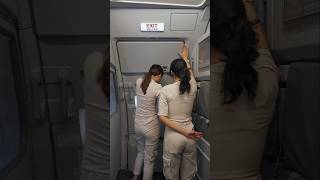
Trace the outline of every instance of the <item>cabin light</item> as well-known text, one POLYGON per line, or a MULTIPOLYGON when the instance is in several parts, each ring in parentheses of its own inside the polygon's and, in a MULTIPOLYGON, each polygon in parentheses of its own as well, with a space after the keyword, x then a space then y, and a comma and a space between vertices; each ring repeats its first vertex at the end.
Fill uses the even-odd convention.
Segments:
POLYGON ((129 3, 140 4, 158 5, 164 5, 175 6, 192 7, 201 7, 207 1, 205 0, 199 0, 197 1, 193 0, 189 2, 191 3, 186 3, 186 1, 183 1, 180 3, 176 1, 168 0, 165 2, 162 0, 160 3, 160 0, 158 1, 147 1, 139 0, 141 1, 135 0, 111 0, 111 2, 129 3), (199 2, 197 4, 193 3, 195 2, 199 2))

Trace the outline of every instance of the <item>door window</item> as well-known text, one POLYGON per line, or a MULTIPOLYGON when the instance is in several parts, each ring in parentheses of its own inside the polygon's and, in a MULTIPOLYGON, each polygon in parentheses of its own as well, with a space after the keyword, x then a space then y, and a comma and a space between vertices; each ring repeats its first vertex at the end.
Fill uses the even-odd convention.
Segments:
POLYGON ((15 83, 13 63, 15 60, 12 53, 11 38, 7 36, 0 33, 0 175, 3 173, 10 164, 10 163, 14 161, 18 155, 21 141, 21 134, 20 128, 21 128, 19 112, 17 100, 16 88, 15 83))
POLYGON ((110 71, 110 115, 114 114, 117 111, 118 103, 117 99, 116 86, 115 73, 110 71))

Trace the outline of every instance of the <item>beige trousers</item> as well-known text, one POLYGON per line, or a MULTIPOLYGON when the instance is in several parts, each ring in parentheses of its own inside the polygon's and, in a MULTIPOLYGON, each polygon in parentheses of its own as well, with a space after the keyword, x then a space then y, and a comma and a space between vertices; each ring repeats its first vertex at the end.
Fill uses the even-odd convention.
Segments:
POLYGON ((154 121, 153 121, 149 124, 140 124, 136 122, 135 125, 137 148, 138 152, 136 158, 133 171, 134 175, 140 175, 143 165, 143 180, 152 180, 153 176, 154 166, 154 162, 156 157, 158 153, 157 151, 160 134, 159 121, 158 120, 154 121))
MULTIPOLYGON (((167 180, 190 180, 194 178, 197 171, 197 160, 196 143, 194 140, 190 139, 170 128, 166 126, 164 137, 163 161, 163 173, 167 180)), ((191 122, 186 124, 180 124, 187 128, 194 128, 191 122)))

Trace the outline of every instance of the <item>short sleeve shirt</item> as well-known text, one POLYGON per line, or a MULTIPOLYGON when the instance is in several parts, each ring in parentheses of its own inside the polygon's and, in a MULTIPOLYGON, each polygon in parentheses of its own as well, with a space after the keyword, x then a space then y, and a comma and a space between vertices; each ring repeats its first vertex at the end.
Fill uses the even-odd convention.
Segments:
POLYGON ((160 91, 159 100, 159 110, 158 115, 167 116, 171 119, 175 120, 177 122, 186 122, 190 120, 191 120, 191 116, 194 99, 195 99, 197 90, 197 85, 196 81, 193 79, 189 81, 190 85, 190 92, 185 92, 184 94, 180 94, 179 89, 180 82, 179 81, 172 84, 166 86, 160 91))
POLYGON ((144 94, 141 88, 141 84, 143 80, 144 79, 139 78, 136 82, 136 92, 137 98, 136 117, 136 121, 141 121, 139 122, 147 123, 157 117, 156 108, 156 101, 162 88, 161 84, 156 83, 154 80, 151 80, 146 92, 146 94, 144 94))

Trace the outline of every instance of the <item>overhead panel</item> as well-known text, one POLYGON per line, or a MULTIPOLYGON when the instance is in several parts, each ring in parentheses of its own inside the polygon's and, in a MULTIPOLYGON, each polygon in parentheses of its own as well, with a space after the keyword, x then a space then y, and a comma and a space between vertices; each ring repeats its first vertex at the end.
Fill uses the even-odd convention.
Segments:
POLYGON ((196 28, 196 26, 198 15, 197 13, 172 13, 171 16, 171 30, 174 31, 194 31, 196 28))
MULTIPOLYGON (((17 1, 15 0, 1 0, 1 5, 3 5, 11 11, 10 13, 14 13, 11 15, 17 15, 17 1)), ((3 6, 2 7, 3 9, 3 6)))
POLYGON ((122 73, 143 73, 148 71, 152 64, 157 64, 169 67, 172 60, 179 57, 177 52, 181 52, 180 51, 184 41, 177 41, 119 41, 117 44, 118 52, 121 68, 122 73))
POLYGON ((207 0, 111 0, 111 2, 131 3, 139 4, 143 4, 160 5, 178 6, 193 7, 199 7, 203 5, 206 1, 207 0))
POLYGON ((109 34, 108 20, 107 14, 108 12, 104 5, 107 4, 104 0, 91 1, 81 0, 56 0, 52 1, 38 0, 31 0, 34 11, 35 24, 38 34, 47 36, 52 35, 56 36, 57 35, 65 36, 70 35, 70 36, 81 35, 102 35, 104 36, 109 34))

